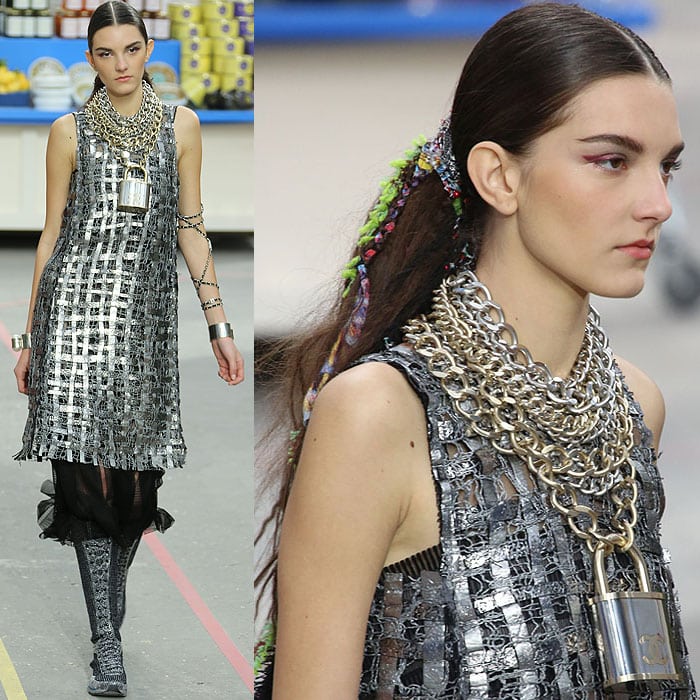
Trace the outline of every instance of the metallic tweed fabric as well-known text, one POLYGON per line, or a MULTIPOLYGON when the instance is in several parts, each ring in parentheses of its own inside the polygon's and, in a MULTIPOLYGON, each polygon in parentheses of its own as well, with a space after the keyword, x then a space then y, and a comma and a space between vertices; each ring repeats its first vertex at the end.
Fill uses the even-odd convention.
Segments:
POLYGON ((41 276, 32 327, 33 347, 29 378, 29 415, 18 459, 60 459, 122 469, 148 470, 182 466, 186 452, 180 425, 177 347, 177 285, 176 262, 178 187, 176 144, 173 127, 175 109, 166 105, 159 139, 148 158, 148 174, 152 185, 150 209, 144 215, 117 211, 118 190, 124 169, 104 141, 88 128, 83 112, 75 114, 77 126, 77 166, 71 178, 69 197, 56 247, 41 276))
MULTIPOLYGON (((665 503, 649 432, 643 423, 640 408, 629 394, 636 441, 632 454, 636 464, 639 489, 639 518, 636 541, 646 561, 654 588, 667 593, 671 633, 683 678, 680 683, 666 682, 653 688, 628 683, 625 692, 604 692, 587 599, 593 592, 592 558, 584 543, 575 536, 532 479, 519 459, 498 454, 488 443, 465 434, 465 426, 438 382, 426 369, 424 359, 402 346, 363 359, 388 363, 404 373, 426 408, 431 463, 437 496, 441 529, 438 566, 431 564, 430 550, 408 560, 383 570, 371 607, 367 629, 360 698, 382 700, 393 698, 447 699, 470 698, 593 700, 597 698, 676 699, 696 697, 679 619, 679 611, 667 558, 659 540, 659 521, 665 503)), ((606 559, 612 589, 638 589, 633 566, 624 554, 616 560, 606 559)))

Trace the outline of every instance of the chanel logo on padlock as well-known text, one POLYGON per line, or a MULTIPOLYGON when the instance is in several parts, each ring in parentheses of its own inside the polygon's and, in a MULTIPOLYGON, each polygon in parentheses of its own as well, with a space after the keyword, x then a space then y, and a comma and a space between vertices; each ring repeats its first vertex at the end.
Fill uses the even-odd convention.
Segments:
POLYGON ((117 209, 123 211, 134 213, 144 213, 148 211, 150 200, 150 186, 146 169, 140 165, 129 163, 124 167, 124 176, 120 184, 117 209), (142 179, 129 175, 138 170, 142 175, 142 179))
POLYGON ((645 634, 640 636, 639 641, 640 645, 646 650, 642 657, 643 661, 649 665, 665 665, 668 661, 665 649, 668 642, 658 633, 656 634, 645 634))
POLYGON ((660 680, 679 680, 670 638, 665 606, 666 595, 652 591, 646 566, 639 550, 633 546, 627 551, 637 571, 640 591, 610 592, 604 565, 606 553, 604 546, 599 546, 594 553, 594 571, 596 594, 589 602, 592 608, 595 628, 595 637, 603 670, 605 687, 610 687, 630 681, 644 681, 651 684, 660 680))

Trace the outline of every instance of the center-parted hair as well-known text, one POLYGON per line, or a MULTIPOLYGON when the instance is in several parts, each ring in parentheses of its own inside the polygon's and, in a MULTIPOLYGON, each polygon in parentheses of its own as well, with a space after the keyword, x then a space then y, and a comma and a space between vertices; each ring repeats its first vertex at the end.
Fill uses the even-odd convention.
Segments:
MULTIPOLYGON (((646 75, 670 84, 669 75, 647 44, 631 30, 578 6, 555 3, 538 3, 510 12, 487 31, 472 49, 459 79, 450 116, 453 150, 462 185, 462 216, 455 234, 455 209, 435 171, 416 182, 413 175, 419 150, 396 177, 397 197, 402 197, 399 216, 392 220, 391 235, 381 236, 381 250, 374 251, 375 244, 363 226, 362 243, 355 248, 352 258, 365 261, 371 290, 362 332, 352 345, 336 344, 352 312, 358 280, 353 281, 349 295, 340 293, 328 313, 311 331, 283 342, 263 359, 265 374, 273 377, 278 390, 280 412, 286 405, 288 414, 280 417, 280 426, 299 432, 289 451, 259 456, 257 479, 260 492, 279 487, 277 495, 265 499, 274 504, 260 529, 256 542, 271 528, 273 549, 256 576, 259 595, 274 580, 278 532, 303 439, 302 400, 307 389, 317 381, 331 349, 335 346, 333 375, 343 370, 364 354, 380 349, 385 340, 401 342, 401 327, 413 316, 429 311, 433 293, 465 248, 477 259, 489 209, 469 181, 465 165, 470 151, 479 141, 492 140, 515 155, 525 155, 535 139, 564 122, 572 99, 598 80, 625 75, 646 75)), ((387 218, 397 209, 396 201, 386 203, 387 218)))

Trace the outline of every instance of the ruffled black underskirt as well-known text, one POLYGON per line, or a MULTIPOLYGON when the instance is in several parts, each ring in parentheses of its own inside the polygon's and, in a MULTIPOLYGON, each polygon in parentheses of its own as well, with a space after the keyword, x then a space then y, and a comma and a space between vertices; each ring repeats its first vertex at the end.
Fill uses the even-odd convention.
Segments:
POLYGON ((114 469, 88 464, 58 460, 52 460, 53 479, 45 481, 41 488, 42 493, 49 497, 38 504, 37 514, 41 538, 57 540, 63 544, 69 544, 87 538, 108 536, 121 544, 126 545, 147 532, 154 531, 165 532, 175 521, 169 513, 157 505, 157 490, 162 484, 163 470, 142 471, 114 469))

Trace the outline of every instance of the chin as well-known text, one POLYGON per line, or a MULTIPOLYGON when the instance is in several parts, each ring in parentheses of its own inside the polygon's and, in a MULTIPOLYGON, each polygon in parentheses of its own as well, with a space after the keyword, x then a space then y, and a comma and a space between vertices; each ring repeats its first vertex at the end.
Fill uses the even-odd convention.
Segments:
POLYGON ((591 290, 591 293, 597 296, 609 298, 632 298, 638 295, 644 287, 645 278, 643 272, 633 279, 620 280, 613 284, 602 284, 598 287, 591 290))

